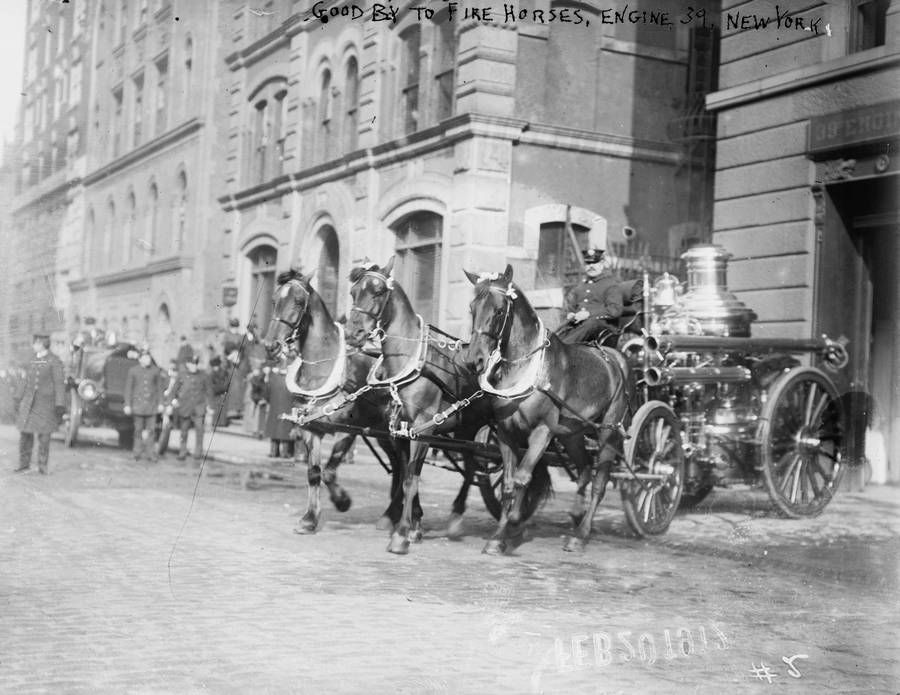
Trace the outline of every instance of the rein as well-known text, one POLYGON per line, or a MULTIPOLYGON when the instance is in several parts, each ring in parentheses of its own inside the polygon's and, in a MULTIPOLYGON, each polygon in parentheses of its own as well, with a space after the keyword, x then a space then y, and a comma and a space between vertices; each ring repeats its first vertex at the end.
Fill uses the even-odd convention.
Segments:
MULTIPOLYGON (((330 396, 337 392, 342 386, 346 371, 347 353, 343 327, 337 323, 333 323, 338 331, 339 340, 338 353, 334 359, 332 370, 325 382, 318 388, 311 390, 301 389, 295 381, 304 362, 301 354, 288 366, 286 374, 286 385, 289 392, 307 399, 318 399, 330 396)), ((331 357, 324 360, 316 361, 320 363, 326 361, 331 357)))

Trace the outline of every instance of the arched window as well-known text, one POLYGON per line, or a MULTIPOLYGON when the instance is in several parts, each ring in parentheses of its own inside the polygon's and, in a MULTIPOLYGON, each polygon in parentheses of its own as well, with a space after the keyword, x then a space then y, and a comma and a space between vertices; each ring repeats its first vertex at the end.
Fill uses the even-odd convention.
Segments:
POLYGON ((188 195, 188 184, 186 174, 183 170, 178 173, 177 186, 177 197, 175 203, 175 228, 174 251, 180 254, 184 249, 186 245, 185 233, 186 231, 186 222, 188 195))
POLYGON ((358 63, 354 56, 347 60, 344 95, 344 102, 345 108, 343 130, 343 148, 345 153, 354 151, 358 145, 359 91, 359 78, 358 63))
POLYGON ((402 104, 403 132, 409 134, 418 130, 419 124, 420 48, 421 33, 419 25, 415 24, 405 30, 401 36, 403 43, 401 100, 402 104))
POLYGON ((339 272, 339 244, 338 237, 333 227, 326 225, 320 230, 319 235, 322 240, 322 245, 316 273, 317 289, 332 316, 336 316, 337 311, 339 272))
POLYGON ((455 67, 457 46, 455 31, 455 22, 448 21, 446 14, 442 13, 435 17, 433 29, 435 39, 433 65, 435 94, 434 101, 434 108, 435 122, 439 122, 452 116, 453 110, 455 87, 455 67))
POLYGON ((270 321, 273 308, 271 298, 275 289, 277 250, 267 244, 253 249, 247 256, 251 264, 250 292, 248 299, 255 304, 261 329, 266 330, 270 321))
POLYGON ((322 73, 320 85, 320 89, 318 105, 318 129, 319 161, 325 161, 331 158, 331 145, 332 125, 331 72, 326 68, 322 73))
POLYGON ((427 211, 413 213, 403 218, 392 227, 396 237, 396 245, 397 269, 395 275, 405 289, 415 309, 422 315, 426 322, 433 322, 438 318, 443 218, 438 214, 427 211))
POLYGON ((148 225, 146 243, 146 248, 150 256, 156 255, 158 251, 158 245, 160 241, 157 233, 159 209, 159 197, 157 185, 155 183, 151 183, 149 191, 148 212, 148 225))
POLYGON ((126 209, 125 232, 123 242, 123 261, 126 266, 131 264, 135 256, 136 240, 137 240, 135 219, 136 213, 136 200, 133 192, 128 193, 126 209))
POLYGON ((115 257, 117 248, 115 241, 115 206, 114 201, 110 200, 107 207, 107 216, 104 234, 102 254, 102 263, 106 269, 113 268, 116 261, 115 257))
POLYGON ((270 114, 267 100, 261 98, 255 105, 253 140, 254 140, 254 150, 253 183, 261 183, 266 180, 267 154, 270 136, 270 114))
POLYGON ((286 90, 281 90, 274 95, 274 124, 273 133, 275 140, 275 150, 273 154, 273 176, 280 176, 284 170, 285 147, 287 126, 287 94, 286 90))
POLYGON ((85 276, 90 272, 98 267, 97 260, 100 256, 100 243, 97 232, 96 225, 96 217, 93 207, 88 210, 85 234, 85 241, 82 246, 82 275, 85 276))
POLYGON ((190 35, 185 39, 184 60, 184 73, 183 77, 184 81, 184 95, 185 99, 189 98, 191 93, 192 81, 193 71, 192 73, 193 63, 193 43, 190 35))

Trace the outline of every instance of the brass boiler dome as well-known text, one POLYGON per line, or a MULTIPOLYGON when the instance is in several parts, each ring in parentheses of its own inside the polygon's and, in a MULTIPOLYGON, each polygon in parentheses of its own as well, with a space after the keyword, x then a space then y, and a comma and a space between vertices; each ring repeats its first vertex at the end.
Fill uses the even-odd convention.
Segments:
POLYGON ((739 337, 750 337, 750 323, 757 318, 756 314, 727 289, 727 262, 733 256, 721 247, 714 245, 704 245, 691 248, 680 256, 687 265, 687 290, 680 300, 681 309, 701 326, 704 335, 739 337))

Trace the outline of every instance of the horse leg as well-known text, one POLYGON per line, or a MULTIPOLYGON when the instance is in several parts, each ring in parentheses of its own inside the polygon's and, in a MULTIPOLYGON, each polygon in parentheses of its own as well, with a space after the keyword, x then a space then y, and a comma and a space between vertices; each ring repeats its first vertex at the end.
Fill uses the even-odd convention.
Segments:
POLYGON ((582 509, 582 515, 575 524, 575 534, 567 538, 562 549, 571 552, 582 552, 590 535, 592 520, 598 504, 602 498, 608 480, 609 470, 609 464, 602 465, 600 470, 594 472, 591 458, 585 447, 583 436, 567 437, 563 442, 569 459, 575 464, 579 474, 579 495, 583 505, 584 499, 584 493, 589 482, 593 479, 592 494, 591 501, 586 512, 582 509), (602 477, 602 486, 599 482, 602 477))
POLYGON ((489 555, 502 555, 508 550, 508 538, 521 537, 521 531, 513 526, 512 533, 508 533, 510 525, 509 513, 513 494, 513 478, 517 464, 516 451, 511 444, 506 441, 502 433, 498 432, 498 441, 504 469, 501 508, 501 516, 496 529, 486 544, 482 552, 489 555))
POLYGON ((521 519, 521 511, 527 486, 530 482, 534 468, 545 452, 552 436, 549 426, 542 422, 530 434, 528 440, 528 448, 513 476, 514 488, 514 494, 509 516, 511 524, 518 524, 521 519))
POLYGON ((337 470, 355 440, 355 435, 344 435, 338 437, 335 442, 329 459, 322 473, 322 479, 328 489, 331 501, 337 510, 344 513, 352 506, 352 499, 343 487, 337 480, 337 470))
POLYGON ((471 453, 463 453, 464 467, 463 481, 459 491, 453 502, 451 514, 448 522, 447 533, 447 537, 453 540, 457 540, 463 537, 464 533, 463 522, 463 516, 465 512, 468 495, 476 474, 478 466, 474 457, 471 453))
POLYGON ((308 503, 306 512, 301 518, 294 530, 297 534, 308 534, 315 533, 318 527, 321 512, 320 505, 321 474, 321 445, 322 435, 303 430, 301 437, 307 447, 308 453, 308 503))
MULTIPOLYGON (((591 471, 589 466, 576 467, 578 474, 576 495, 569 513, 572 522, 573 528, 577 528, 584 518, 586 506, 586 490, 591 481, 591 471)), ((572 459, 570 454, 570 461, 574 463, 572 459)))
POLYGON ((408 463, 408 447, 397 448, 394 441, 389 439, 377 440, 388 458, 391 466, 391 476, 390 499, 389 504, 376 524, 376 530, 393 530, 402 515, 403 497, 403 483, 408 463))
POLYGON ((389 553, 404 554, 408 553, 410 541, 410 533, 413 527, 413 514, 414 500, 418 492, 418 481, 425 456, 427 452, 428 446, 418 441, 412 441, 410 445, 410 459, 406 469, 406 474, 403 486, 403 511, 398 528, 393 533, 388 548, 389 553))

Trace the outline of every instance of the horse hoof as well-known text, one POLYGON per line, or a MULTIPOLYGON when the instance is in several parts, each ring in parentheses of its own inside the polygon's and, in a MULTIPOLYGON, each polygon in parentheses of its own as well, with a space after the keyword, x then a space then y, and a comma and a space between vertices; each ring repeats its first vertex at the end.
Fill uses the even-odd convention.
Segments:
POLYGON ((497 539, 490 539, 483 548, 483 554, 491 555, 495 556, 502 555, 506 552, 506 544, 503 540, 497 539))
POLYGON ((423 536, 423 530, 420 528, 415 528, 410 533, 410 540, 414 543, 418 543, 422 542, 423 536))
POLYGON ((340 512, 347 512, 351 507, 353 499, 345 492, 341 494, 332 496, 332 502, 335 508, 340 512))
POLYGON ((394 522, 393 522, 388 515, 382 515, 376 523, 376 530, 383 531, 393 530, 394 526, 394 522))
POLYGON ((299 520, 297 525, 294 530, 295 533, 301 535, 309 535, 317 533, 318 523, 318 519, 306 517, 304 517, 299 520))
POLYGON ((574 536, 569 536, 563 546, 563 551, 570 552, 582 553, 585 549, 585 542, 581 539, 574 536))
POLYGON ((448 525, 446 533, 447 537, 452 540, 460 540, 464 535, 464 528, 462 515, 457 514, 452 514, 448 522, 448 525))
POLYGON ((409 551, 410 540, 405 537, 397 533, 393 533, 387 549, 390 553, 401 555, 406 555, 409 551))

